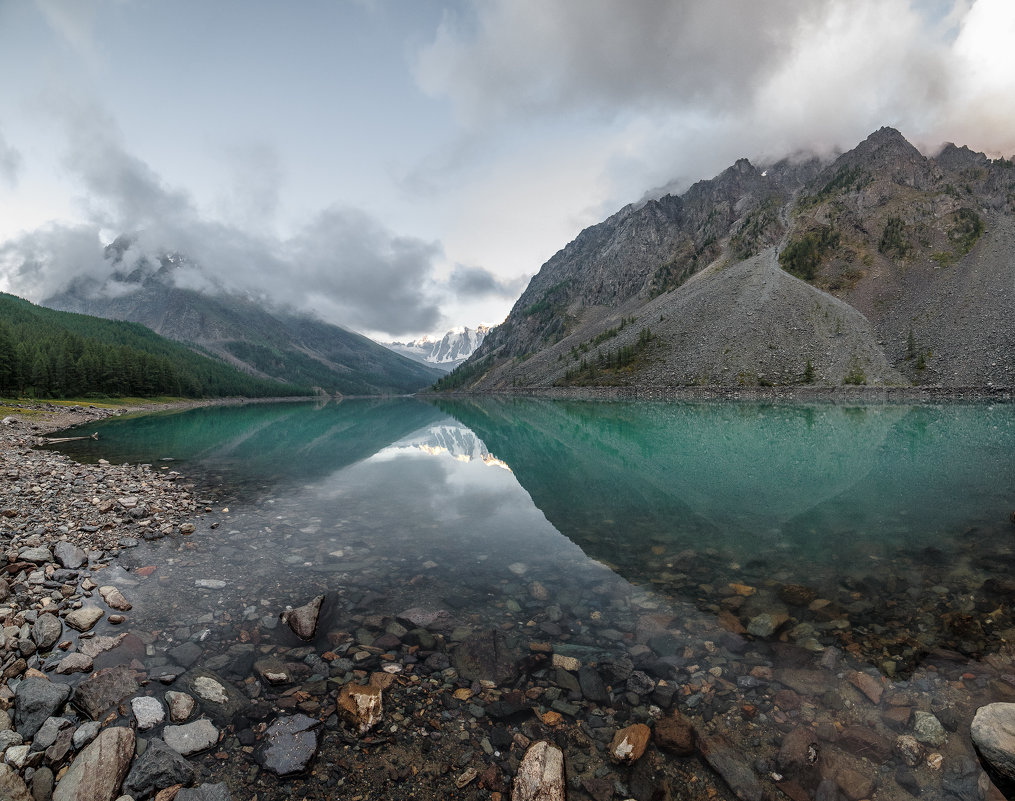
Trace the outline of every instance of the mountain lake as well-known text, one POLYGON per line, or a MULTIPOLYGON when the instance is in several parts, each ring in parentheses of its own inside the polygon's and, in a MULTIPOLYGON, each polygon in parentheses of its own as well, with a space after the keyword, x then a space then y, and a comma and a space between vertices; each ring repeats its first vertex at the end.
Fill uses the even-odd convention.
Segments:
POLYGON ((54 446, 77 461, 144 462, 193 484, 200 511, 192 535, 126 542, 95 583, 117 585, 133 605, 122 626, 99 622, 97 635, 128 634, 122 645, 96 659, 96 669, 123 662, 149 676, 141 693, 161 697, 186 671, 216 677, 231 698, 219 746, 193 759, 208 781, 226 780, 239 798, 506 798, 526 742, 550 738, 563 748, 571 798, 759 798, 776 786, 788 797, 903 798, 975 798, 982 772, 968 734, 971 718, 981 704, 1014 700, 1015 580, 1015 405, 978 403, 865 403, 602 402, 501 398, 420 400, 404 398, 316 403, 248 403, 113 419, 88 425, 100 438, 54 446), (300 714, 313 719, 316 754, 294 777, 279 778, 259 765, 259 741, 275 717, 300 714), (361 735, 335 715, 340 687, 379 674, 385 718, 361 735), (654 744, 633 767, 606 754, 617 731, 637 723, 652 725, 654 744), (324 594, 316 636, 303 643, 278 616, 324 594), (680 726, 693 723, 698 745, 680 745, 680 726))

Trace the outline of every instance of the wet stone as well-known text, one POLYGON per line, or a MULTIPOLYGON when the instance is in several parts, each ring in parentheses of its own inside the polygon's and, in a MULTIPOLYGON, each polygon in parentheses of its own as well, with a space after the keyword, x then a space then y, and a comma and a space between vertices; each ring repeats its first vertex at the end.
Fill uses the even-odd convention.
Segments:
POLYGON ((234 715, 246 709, 249 705, 249 700, 245 697, 228 681, 218 674, 203 668, 194 668, 179 679, 179 688, 195 697, 203 710, 220 725, 228 725, 234 715))
POLYGON ((325 598, 323 594, 317 596, 305 605, 284 611, 281 616, 282 622, 289 626, 296 636, 306 641, 312 640, 316 632, 321 608, 325 598))
POLYGON ((719 774, 734 793, 743 801, 762 801, 765 795, 764 791, 751 765, 746 761, 743 753, 722 736, 699 737, 698 744, 699 751, 707 763, 719 774))
POLYGON ((187 756, 208 749, 217 743, 219 734, 218 729, 207 719, 202 718, 191 723, 180 725, 168 725, 163 730, 163 739, 168 746, 183 756, 187 756))
POLYGON ((518 676, 521 650, 507 639, 502 631, 495 629, 468 635, 452 652, 452 663, 464 679, 480 681, 485 680, 492 681, 496 684, 506 684, 518 676))
POLYGON ((120 665, 100 670, 83 680, 77 687, 74 694, 74 702, 94 720, 100 719, 106 711, 114 707, 123 699, 135 693, 138 688, 135 673, 126 666, 120 665))
POLYGON ((72 628, 80 632, 87 632, 100 620, 105 613, 97 607, 91 605, 87 605, 68 613, 65 618, 66 624, 72 628))
POLYGON ((617 731, 608 749, 610 756, 619 763, 631 764, 641 758, 651 738, 651 731, 646 725, 638 723, 617 731))
POLYGON ((450 631, 455 624, 451 614, 448 610, 440 608, 414 607, 397 614, 398 621, 411 629, 421 629, 429 631, 450 631))
POLYGON ((695 753, 695 736, 693 725, 676 710, 670 715, 661 719, 655 724, 653 735, 656 742, 663 749, 680 756, 689 756, 695 753))
POLYGON ((339 715, 356 728, 359 734, 364 734, 379 723, 383 716, 382 689, 376 686, 348 684, 341 688, 337 701, 337 708, 339 715))
POLYGON ((565 801, 566 793, 563 752, 556 746, 544 741, 539 741, 528 748, 520 764, 512 784, 511 801, 565 801))
POLYGON ((913 733, 918 742, 935 747, 939 747, 944 744, 947 739, 947 734, 941 724, 932 713, 917 710, 914 714, 913 733))
POLYGON ((142 696, 131 699, 131 707, 139 730, 148 730, 162 723, 165 719, 165 709, 157 699, 149 696, 142 696))
POLYGON ((596 668, 590 665, 585 665, 580 668, 578 672, 578 680, 582 694, 586 699, 594 703, 606 703, 609 699, 609 695, 605 684, 596 668))
POLYGON ((193 788, 183 788, 175 795, 175 801, 233 801, 233 797, 229 791, 228 786, 223 782, 211 784, 203 784, 193 788))
POLYGON ((170 690, 165 693, 166 702, 169 708, 170 719, 175 723, 186 721, 192 714, 196 704, 194 698, 185 693, 170 690))
POLYGON ((66 701, 70 693, 70 686, 57 684, 41 678, 27 678, 19 684, 14 695, 14 725, 17 732, 25 738, 31 738, 37 733, 47 718, 52 717, 66 701))
POLYGON ((65 541, 61 541, 56 543, 53 549, 53 555, 55 560, 65 569, 75 570, 79 568, 87 562, 87 554, 83 549, 71 543, 65 541))
POLYGON ((169 650, 168 655, 176 663, 185 667, 189 667, 195 663, 202 655, 203 651, 199 645, 193 642, 188 641, 169 650))
POLYGON ((262 745, 256 754, 257 761, 266 769, 280 776, 286 776, 303 773, 316 753, 318 746, 318 735, 316 728, 321 722, 302 714, 277 718, 265 732, 262 745))
POLYGON ((106 585, 98 587, 98 592, 108 606, 119 611, 127 611, 133 607, 117 587, 110 585, 106 585))
POLYGON ((169 747, 163 740, 156 738, 149 742, 143 754, 135 759, 123 785, 123 790, 136 798, 145 798, 158 791, 176 784, 191 784, 195 777, 195 769, 177 751, 169 747))
POLYGON ((54 672, 58 674, 68 674, 80 672, 90 672, 93 667, 93 659, 85 654, 76 652, 69 654, 61 660, 57 665, 54 672))

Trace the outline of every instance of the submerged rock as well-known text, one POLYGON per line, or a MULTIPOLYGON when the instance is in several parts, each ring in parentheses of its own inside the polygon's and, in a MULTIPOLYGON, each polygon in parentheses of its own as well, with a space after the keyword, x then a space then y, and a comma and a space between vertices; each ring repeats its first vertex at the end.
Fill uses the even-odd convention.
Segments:
POLYGON ((469 635, 452 652, 452 663, 461 676, 469 680, 480 681, 487 680, 504 685, 519 675, 519 665, 522 655, 521 651, 510 643, 502 631, 495 629, 469 635))
POLYGON ((316 632, 320 610, 325 598, 323 594, 317 596, 305 605, 292 609, 288 609, 281 614, 281 620, 300 638, 307 641, 312 640, 316 632))
POLYGON ((110 585, 105 585, 98 588, 99 593, 108 606, 119 611, 125 611, 129 610, 133 607, 117 587, 110 585))
POLYGON ((529 747, 520 764, 512 785, 511 801, 565 801, 566 795, 563 752, 556 746, 546 741, 539 741, 529 747))
POLYGON ((262 745, 256 755, 257 760, 263 767, 280 776, 286 776, 303 773, 318 750, 318 735, 316 728, 321 722, 302 714, 277 718, 266 730, 262 745))
POLYGON ((66 615, 65 620, 67 625, 81 632, 87 632, 103 617, 104 612, 96 606, 88 605, 72 611, 66 615))
POLYGON ((53 801, 79 801, 84 798, 90 801, 111 801, 116 798, 133 756, 135 747, 135 735, 131 729, 124 727, 112 727, 101 732, 78 756, 58 784, 53 794, 53 801))
POLYGON ((609 754, 616 762, 629 764, 637 761, 644 754, 651 736, 651 731, 648 726, 638 723, 617 731, 609 747, 609 754))
POLYGON ((348 722, 355 727, 360 735, 364 734, 379 723, 383 718, 382 697, 382 691, 380 687, 369 685, 346 684, 342 687, 337 700, 337 712, 348 722))
POLYGON ((120 665, 100 670, 88 677, 79 684, 74 693, 74 703, 94 720, 98 720, 111 708, 115 706, 123 699, 135 693, 138 689, 135 673, 126 666, 120 665))

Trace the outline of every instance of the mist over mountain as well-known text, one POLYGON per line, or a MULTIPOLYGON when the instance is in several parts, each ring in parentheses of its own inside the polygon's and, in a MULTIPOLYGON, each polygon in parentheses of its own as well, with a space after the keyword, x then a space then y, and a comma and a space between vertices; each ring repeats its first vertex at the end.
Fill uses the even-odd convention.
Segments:
POLYGON ((666 195, 628 206, 583 232, 542 266, 503 324, 493 329, 470 360, 440 383, 443 388, 494 390, 522 387, 626 385, 635 386, 923 385, 966 386, 1015 386, 1015 164, 950 144, 932 157, 922 154, 895 129, 883 128, 835 159, 802 158, 757 166, 743 158, 711 180, 697 182, 681 195, 666 195))
POLYGON ((409 394, 432 383, 441 373, 390 351, 368 338, 295 311, 274 306, 263 297, 230 292, 216 282, 215 273, 180 253, 165 253, 155 259, 146 255, 132 258, 132 238, 122 235, 106 247, 105 256, 109 264, 105 277, 86 275, 73 278, 65 288, 42 302, 51 308, 140 323, 169 338, 192 345, 254 375, 346 395, 409 394))
POLYGON ((479 346, 492 327, 484 325, 480 325, 475 328, 463 327, 454 328, 440 338, 433 338, 426 336, 407 342, 395 342, 381 343, 390 349, 412 359, 445 371, 450 371, 464 362, 479 346))

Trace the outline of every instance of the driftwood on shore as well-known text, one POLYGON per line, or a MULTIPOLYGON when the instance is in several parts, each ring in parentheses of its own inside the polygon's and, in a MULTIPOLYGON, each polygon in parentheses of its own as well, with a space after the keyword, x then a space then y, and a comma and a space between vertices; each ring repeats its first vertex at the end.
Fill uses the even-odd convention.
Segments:
POLYGON ((56 444, 89 439, 98 440, 98 433, 96 432, 90 435, 71 437, 51 438, 43 437, 39 438, 39 443, 45 445, 52 444, 56 444))

